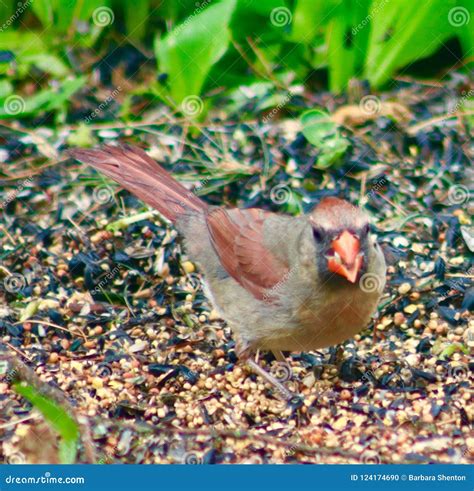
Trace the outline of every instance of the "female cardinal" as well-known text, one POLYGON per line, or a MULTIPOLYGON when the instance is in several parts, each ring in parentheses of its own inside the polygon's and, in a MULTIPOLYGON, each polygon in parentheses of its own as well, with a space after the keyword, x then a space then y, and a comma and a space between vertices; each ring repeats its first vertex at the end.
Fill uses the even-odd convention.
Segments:
POLYGON ((188 254, 204 273, 206 294, 231 327, 237 340, 237 354, 244 359, 258 372, 278 387, 285 397, 291 397, 291 393, 249 357, 258 349, 272 350, 281 356, 281 351, 308 351, 334 345, 351 337, 366 326, 375 310, 385 283, 386 267, 383 253, 369 233, 368 219, 361 210, 344 200, 333 197, 324 198, 310 213, 298 217, 286 216, 259 209, 247 209, 211 207, 179 183, 141 149, 129 146, 105 146, 100 149, 75 149, 69 152, 76 159, 96 168, 153 207, 173 223, 183 236, 188 254))

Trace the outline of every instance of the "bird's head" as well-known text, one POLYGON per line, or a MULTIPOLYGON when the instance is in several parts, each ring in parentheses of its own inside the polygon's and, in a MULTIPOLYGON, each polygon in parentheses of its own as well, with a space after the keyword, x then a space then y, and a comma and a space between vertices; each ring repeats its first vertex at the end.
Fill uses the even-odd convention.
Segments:
POLYGON ((367 267, 369 240, 369 225, 368 218, 363 211, 345 200, 333 197, 326 197, 312 211, 309 216, 317 257, 317 263, 320 274, 327 276, 339 275, 351 283, 355 283, 367 267))

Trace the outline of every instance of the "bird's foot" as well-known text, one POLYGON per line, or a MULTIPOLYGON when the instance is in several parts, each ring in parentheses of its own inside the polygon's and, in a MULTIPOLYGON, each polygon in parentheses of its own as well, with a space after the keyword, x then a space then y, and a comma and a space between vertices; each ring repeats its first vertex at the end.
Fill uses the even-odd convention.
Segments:
POLYGON ((253 359, 249 358, 246 361, 247 365, 258 375, 262 377, 271 384, 272 384, 282 398, 283 397, 286 401, 290 401, 297 396, 288 389, 275 377, 263 368, 256 362, 253 359))
POLYGON ((290 380, 292 375, 291 367, 286 361, 283 355, 280 351, 274 353, 276 359, 279 365, 277 374, 277 378, 260 366, 259 363, 252 358, 255 350, 249 343, 240 341, 236 343, 236 353, 238 357, 242 362, 246 362, 253 372, 263 378, 272 385, 273 385, 280 396, 288 402, 298 396, 285 387, 282 382, 290 380))

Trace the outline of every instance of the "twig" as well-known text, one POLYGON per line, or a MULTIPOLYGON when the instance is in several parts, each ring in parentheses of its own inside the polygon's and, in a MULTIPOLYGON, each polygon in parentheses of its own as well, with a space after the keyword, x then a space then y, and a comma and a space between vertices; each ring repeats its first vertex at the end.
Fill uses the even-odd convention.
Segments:
MULTIPOLYGON (((73 335, 72 329, 68 329, 58 325, 45 321, 40 320, 28 319, 29 320, 15 322, 15 325, 21 324, 28 323, 43 325, 49 327, 50 327, 67 332, 72 335, 73 335)), ((83 340, 87 342, 87 337, 83 330, 78 327, 77 328, 78 333, 85 339, 83 340)))
POLYGON ((29 420, 34 419, 38 416, 35 414, 31 415, 31 414, 27 416, 25 416, 25 417, 10 421, 1 425, 0 424, 0 429, 3 429, 8 428, 12 426, 15 426, 29 420))
POLYGON ((425 127, 433 125, 443 121, 456 118, 465 116, 474 115, 474 111, 468 111, 464 112, 457 112, 450 114, 446 114, 442 116, 434 117, 409 127, 406 132, 410 135, 416 135, 417 132, 425 127))

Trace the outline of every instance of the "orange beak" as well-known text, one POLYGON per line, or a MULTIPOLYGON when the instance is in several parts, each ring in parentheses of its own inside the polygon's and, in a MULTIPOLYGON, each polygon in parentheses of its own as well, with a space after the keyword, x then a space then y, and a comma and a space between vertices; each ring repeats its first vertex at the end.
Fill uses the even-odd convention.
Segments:
POLYGON ((344 277, 352 283, 355 283, 359 272, 362 266, 363 259, 360 254, 360 243, 358 238, 350 232, 346 230, 335 239, 331 245, 335 255, 328 258, 328 269, 332 272, 336 273, 344 277))

